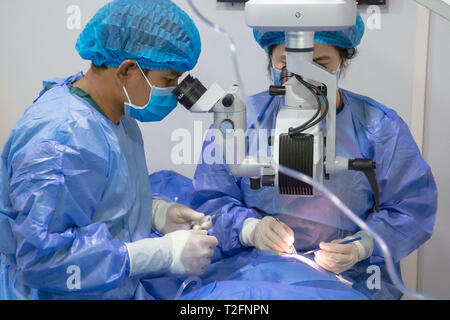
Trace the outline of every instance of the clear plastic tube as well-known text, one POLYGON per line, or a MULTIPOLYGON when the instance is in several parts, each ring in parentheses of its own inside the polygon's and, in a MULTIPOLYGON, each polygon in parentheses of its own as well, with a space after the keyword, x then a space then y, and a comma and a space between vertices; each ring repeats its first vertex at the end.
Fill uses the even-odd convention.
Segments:
MULTIPOLYGON (((324 185, 314 180, 298 171, 291 169, 281 165, 274 160, 275 169, 280 172, 291 177, 299 180, 311 185, 316 189, 323 193, 327 197, 336 205, 338 209, 354 222, 357 226, 371 234, 375 242, 379 245, 386 263, 388 273, 394 285, 404 294, 412 298, 419 299, 427 299, 436 300, 441 298, 426 295, 416 292, 405 287, 395 268, 392 255, 386 243, 378 233, 377 233, 361 219, 324 185)), ((243 95, 246 97, 246 101, 248 101, 248 96, 246 92, 239 68, 236 45, 231 36, 223 28, 206 18, 198 9, 194 4, 192 0, 187 0, 188 4, 194 12, 200 19, 217 32, 221 34, 227 39, 230 44, 230 50, 235 73, 243 95)), ((253 106, 250 104, 249 112, 254 124, 255 129, 259 129, 260 125, 253 106)))
POLYGON ((197 283, 196 284, 194 288, 195 289, 197 289, 201 287, 202 285, 202 280, 198 277, 192 276, 187 278, 186 278, 179 288, 177 293, 175 297, 175 300, 179 300, 186 288, 188 286, 193 282, 197 283))

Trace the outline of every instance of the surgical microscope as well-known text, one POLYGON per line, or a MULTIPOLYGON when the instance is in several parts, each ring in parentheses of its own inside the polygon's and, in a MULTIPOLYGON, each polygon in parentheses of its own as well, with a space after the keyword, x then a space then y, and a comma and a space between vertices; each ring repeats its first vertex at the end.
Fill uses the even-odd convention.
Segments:
POLYGON ((269 31, 285 31, 286 45, 286 67, 282 72, 280 85, 270 87, 270 94, 274 96, 283 96, 285 104, 277 114, 275 134, 269 137, 268 142, 274 149, 271 157, 248 155, 248 140, 242 137, 242 132, 247 132, 247 119, 246 100, 237 84, 226 92, 216 82, 206 89, 199 80, 188 75, 173 92, 181 104, 190 111, 196 113, 214 112, 215 142, 221 149, 232 174, 236 177, 250 177, 251 187, 256 190, 262 186, 278 188, 279 194, 312 197, 317 193, 312 186, 282 173, 274 163, 300 172, 319 182, 325 179, 332 179, 335 173, 346 170, 360 171, 365 174, 372 188, 374 197, 374 211, 379 211, 379 191, 375 173, 376 163, 369 159, 346 159, 335 154, 336 129, 336 103, 337 81, 335 75, 313 61, 314 39, 314 31, 334 31, 341 30, 353 25, 356 19, 356 2, 351 0, 251 0, 246 3, 245 12, 247 25, 252 28, 269 31), (321 126, 322 121, 326 121, 326 137, 321 126))

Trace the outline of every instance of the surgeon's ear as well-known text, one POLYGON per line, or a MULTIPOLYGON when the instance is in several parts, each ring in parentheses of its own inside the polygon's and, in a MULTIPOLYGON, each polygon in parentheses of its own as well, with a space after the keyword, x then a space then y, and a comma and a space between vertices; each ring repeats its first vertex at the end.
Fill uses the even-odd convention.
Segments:
POLYGON ((131 79, 135 75, 136 71, 138 68, 137 63, 133 60, 126 60, 117 68, 116 75, 118 79, 122 86, 126 84, 127 81, 131 79))

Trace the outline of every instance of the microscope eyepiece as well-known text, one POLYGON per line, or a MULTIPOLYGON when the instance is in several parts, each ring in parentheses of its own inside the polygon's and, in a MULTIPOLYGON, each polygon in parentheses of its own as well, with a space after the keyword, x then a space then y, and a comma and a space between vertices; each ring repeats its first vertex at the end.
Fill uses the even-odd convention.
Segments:
POLYGON ((178 102, 183 105, 186 109, 190 110, 193 105, 204 95, 207 90, 199 80, 195 78, 188 74, 185 79, 173 90, 173 93, 176 97, 178 102))

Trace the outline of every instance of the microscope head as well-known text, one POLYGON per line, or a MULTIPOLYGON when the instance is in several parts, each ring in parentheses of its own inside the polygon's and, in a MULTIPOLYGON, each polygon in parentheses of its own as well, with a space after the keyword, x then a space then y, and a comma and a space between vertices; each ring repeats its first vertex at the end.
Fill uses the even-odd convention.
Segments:
POLYGON ((283 31, 287 32, 298 31, 310 32, 321 31, 333 31, 342 30, 354 25, 356 18, 356 1, 352 0, 251 0, 246 3, 245 11, 247 26, 257 29, 269 31, 283 31))

